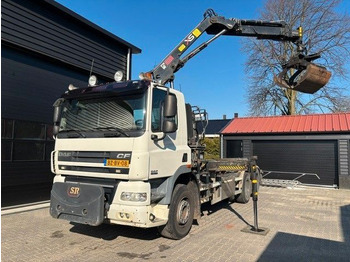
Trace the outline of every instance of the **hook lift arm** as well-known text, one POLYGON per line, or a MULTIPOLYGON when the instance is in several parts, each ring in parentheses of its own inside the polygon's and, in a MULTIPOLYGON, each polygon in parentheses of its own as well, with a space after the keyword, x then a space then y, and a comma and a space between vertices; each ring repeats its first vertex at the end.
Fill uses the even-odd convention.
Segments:
POLYGON ((305 55, 305 48, 302 42, 302 29, 300 26, 297 30, 293 30, 283 21, 242 20, 233 18, 228 19, 217 15, 212 9, 208 9, 204 14, 204 19, 169 53, 163 61, 152 70, 146 73, 140 73, 143 78, 149 78, 158 83, 163 85, 170 82, 171 86, 174 79, 174 73, 180 69, 193 57, 222 35, 255 37, 258 39, 266 39, 278 41, 288 41, 296 44, 297 48, 296 54, 286 63, 282 67, 283 71, 274 78, 275 83, 282 87, 289 88, 306 93, 314 93, 325 85, 332 74, 324 68, 310 62, 320 57, 320 54, 305 55), (214 36, 200 45, 182 58, 181 57, 184 53, 204 32, 214 36), (290 77, 287 76, 290 69, 296 69, 294 74, 290 77))

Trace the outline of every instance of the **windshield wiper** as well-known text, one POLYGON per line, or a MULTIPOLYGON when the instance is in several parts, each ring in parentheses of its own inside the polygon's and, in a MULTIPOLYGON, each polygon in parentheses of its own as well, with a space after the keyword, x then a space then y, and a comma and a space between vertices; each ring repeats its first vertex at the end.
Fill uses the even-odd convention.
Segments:
MULTIPOLYGON (((63 133, 65 132, 69 133, 70 132, 74 132, 80 136, 81 137, 86 138, 86 136, 78 130, 76 129, 66 129, 59 131, 59 133, 63 133)), ((67 134, 68 137, 74 137, 76 136, 71 136, 67 134)))
POLYGON ((126 132, 121 129, 116 127, 112 127, 108 126, 109 127, 96 127, 92 129, 94 130, 109 131, 116 132, 123 135, 127 137, 130 137, 130 135, 126 133, 126 132))

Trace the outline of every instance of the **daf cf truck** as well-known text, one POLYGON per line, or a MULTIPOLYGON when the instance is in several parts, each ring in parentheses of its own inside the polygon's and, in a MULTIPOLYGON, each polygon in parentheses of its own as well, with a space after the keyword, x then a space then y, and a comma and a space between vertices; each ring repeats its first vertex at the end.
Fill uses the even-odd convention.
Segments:
POLYGON ((248 203, 252 190, 251 179, 254 175, 259 177, 259 169, 255 157, 213 160, 203 159, 205 147, 201 141, 205 133, 199 133, 199 125, 203 131, 208 120, 206 111, 187 104, 183 94, 173 88, 174 74, 190 59, 221 35, 256 37, 262 39, 293 42, 296 46, 298 51, 283 67, 283 71, 276 77, 276 81, 280 86, 308 93, 316 92, 328 82, 331 74, 324 68, 311 63, 320 54, 306 55, 302 42, 302 29, 293 30, 284 22, 229 19, 216 15, 213 10, 208 10, 202 20, 170 53, 158 66, 146 73, 142 73, 139 80, 122 81, 123 75, 118 73, 119 79, 115 82, 95 85, 92 78, 89 86, 78 88, 72 86, 54 103, 54 126, 55 148, 51 155, 51 169, 55 175, 51 193, 50 210, 52 217, 94 226, 106 223, 146 228, 157 227, 162 236, 174 239, 180 239, 187 235, 191 228, 194 219, 199 219, 201 215, 201 204, 208 202, 212 204, 228 199, 243 203, 248 203), (187 49, 204 33, 214 36, 182 58, 187 49), (290 69, 295 73, 288 78, 290 69))

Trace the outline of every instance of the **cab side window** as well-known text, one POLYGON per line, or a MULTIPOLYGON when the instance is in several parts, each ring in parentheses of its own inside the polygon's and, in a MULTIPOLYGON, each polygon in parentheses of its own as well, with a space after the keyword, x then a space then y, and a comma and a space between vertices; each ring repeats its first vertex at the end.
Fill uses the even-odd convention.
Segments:
POLYGON ((152 105, 151 124, 151 130, 154 132, 160 132, 161 130, 162 107, 166 95, 166 91, 155 88, 153 89, 152 100, 152 105))

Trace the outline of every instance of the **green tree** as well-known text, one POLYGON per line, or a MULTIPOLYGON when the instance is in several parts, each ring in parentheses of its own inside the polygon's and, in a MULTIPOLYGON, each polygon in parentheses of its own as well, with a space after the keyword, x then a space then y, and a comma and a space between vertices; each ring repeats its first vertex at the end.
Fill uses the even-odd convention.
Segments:
POLYGON ((204 154, 205 159, 212 159, 216 160, 220 158, 220 139, 219 137, 215 137, 213 138, 204 138, 203 143, 204 145, 205 143, 206 147, 204 154))
POLYGON ((303 94, 294 90, 281 88, 275 85, 272 77, 281 71, 281 65, 293 54, 295 46, 291 43, 263 40, 243 39, 243 50, 249 55, 246 64, 246 70, 248 77, 248 97, 251 115, 284 115, 305 114, 317 112, 327 112, 346 111, 349 107, 345 105, 349 98, 343 95, 346 87, 341 87, 339 83, 343 80, 348 80, 346 67, 349 63, 350 51, 350 16, 346 13, 341 13, 336 11, 341 0, 267 0, 260 14, 262 20, 284 20, 295 29, 299 26, 303 27, 304 35, 303 40, 309 54, 320 52, 322 57, 314 62, 324 66, 333 73, 331 79, 326 86, 313 95, 303 94))

